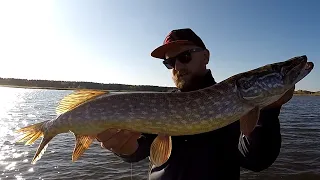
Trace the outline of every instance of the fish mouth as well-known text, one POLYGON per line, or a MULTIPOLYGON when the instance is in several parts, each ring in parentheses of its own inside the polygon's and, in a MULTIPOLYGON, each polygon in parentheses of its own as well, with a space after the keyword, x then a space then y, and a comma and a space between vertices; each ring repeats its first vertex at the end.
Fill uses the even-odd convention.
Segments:
POLYGON ((312 62, 307 62, 305 65, 304 70, 307 71, 311 71, 314 67, 314 63, 312 62))
POLYGON ((307 56, 303 55, 305 56, 301 56, 294 59, 289 66, 287 66, 283 67, 282 72, 284 77, 285 75, 286 79, 287 84, 294 85, 306 76, 312 71, 314 67, 314 63, 312 62, 308 62, 308 60, 307 56))
POLYGON ((312 62, 306 62, 303 67, 299 74, 298 80, 299 78, 299 81, 301 77, 301 79, 303 78, 307 75, 312 71, 314 67, 314 63, 312 62))
POLYGON ((306 64, 308 59, 307 56, 303 55, 304 56, 295 57, 288 61, 286 62, 289 62, 285 64, 282 68, 282 74, 284 75, 291 74, 295 71, 297 72, 301 70, 302 70, 302 69, 305 65, 306 64))

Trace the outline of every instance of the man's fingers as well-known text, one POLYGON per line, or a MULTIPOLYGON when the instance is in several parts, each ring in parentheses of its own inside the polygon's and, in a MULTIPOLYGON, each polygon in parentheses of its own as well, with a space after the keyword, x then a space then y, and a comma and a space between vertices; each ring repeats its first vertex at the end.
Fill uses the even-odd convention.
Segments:
POLYGON ((128 142, 128 139, 133 135, 131 134, 136 134, 134 133, 129 133, 131 132, 124 130, 122 130, 120 131, 112 136, 112 137, 104 141, 102 141, 102 146, 107 149, 111 149, 109 148, 115 149, 119 149, 119 147, 123 146, 124 142, 125 144, 127 140, 128 142))
POLYGON ((122 131, 121 131, 117 133, 110 138, 103 141, 102 142, 102 147, 106 148, 107 149, 112 149, 110 148, 114 149, 116 146, 120 145, 118 144, 120 143, 125 140, 125 141, 127 140, 125 136, 122 131))
POLYGON ((108 141, 111 137, 120 132, 120 130, 116 129, 109 129, 97 135, 97 139, 99 142, 108 141))
POLYGON ((101 143, 101 147, 112 151, 118 154, 131 154, 135 152, 138 146, 137 140, 141 135, 141 133, 128 131, 128 130, 109 129, 97 135, 97 140, 101 143))
POLYGON ((139 134, 133 133, 128 136, 124 137, 123 137, 122 141, 117 144, 117 146, 113 147, 112 146, 112 151, 113 151, 120 154, 126 155, 131 154, 135 152, 138 146, 137 140, 140 136, 139 134))
POLYGON ((295 88, 295 85, 294 87, 287 91, 287 93, 285 93, 285 94, 282 98, 282 102, 280 103, 284 104, 288 102, 288 101, 292 99, 295 88))
POLYGON ((129 140, 128 143, 123 146, 122 147, 118 152, 120 152, 120 154, 126 155, 130 155, 134 153, 137 149, 138 148, 138 144, 136 140, 129 140))

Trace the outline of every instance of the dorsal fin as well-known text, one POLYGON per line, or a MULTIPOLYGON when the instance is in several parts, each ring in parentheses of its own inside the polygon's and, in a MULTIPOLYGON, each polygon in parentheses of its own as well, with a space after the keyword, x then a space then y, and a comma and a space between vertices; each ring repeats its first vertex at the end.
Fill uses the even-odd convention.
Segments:
POLYGON ((58 107, 57 105, 56 112, 57 114, 61 114, 71 110, 77 107, 85 102, 95 98, 101 95, 109 93, 108 91, 96 90, 77 90, 72 93, 66 96, 60 101, 58 107))

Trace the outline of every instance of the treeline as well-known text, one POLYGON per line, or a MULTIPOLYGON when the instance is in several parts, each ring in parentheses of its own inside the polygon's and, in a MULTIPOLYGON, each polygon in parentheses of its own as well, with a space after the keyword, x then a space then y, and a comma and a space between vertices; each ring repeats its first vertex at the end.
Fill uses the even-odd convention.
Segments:
POLYGON ((52 89, 99 89, 104 90, 125 91, 153 91, 164 92, 174 88, 175 87, 149 86, 151 85, 136 85, 116 84, 112 83, 108 84, 100 83, 89 82, 77 81, 65 81, 43 80, 26 79, 6 78, 0 78, 0 86, 13 87, 31 88, 52 89))
POLYGON ((294 92, 294 94, 299 95, 320 95, 320 91, 315 92, 311 91, 303 90, 298 90, 294 92))
MULTIPOLYGON (((112 83, 108 84, 91 82, 77 81, 63 81, 45 80, 27 79, 5 78, 1 78, 0 76, 0 86, 13 87, 31 88, 52 89, 99 89, 103 90, 122 91, 152 91, 165 92, 169 90, 174 89, 174 87, 153 86, 149 85, 134 85, 118 84, 112 83)), ((304 90, 298 90, 293 93, 296 95, 320 95, 320 91, 315 92, 304 90)))

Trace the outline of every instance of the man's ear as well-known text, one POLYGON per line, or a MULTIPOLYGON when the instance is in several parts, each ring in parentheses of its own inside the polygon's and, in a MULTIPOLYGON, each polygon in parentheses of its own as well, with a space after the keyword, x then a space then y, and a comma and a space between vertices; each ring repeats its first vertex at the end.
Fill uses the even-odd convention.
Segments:
POLYGON ((204 56, 205 60, 204 58, 205 64, 207 64, 209 63, 210 54, 209 50, 206 49, 204 52, 204 56))

